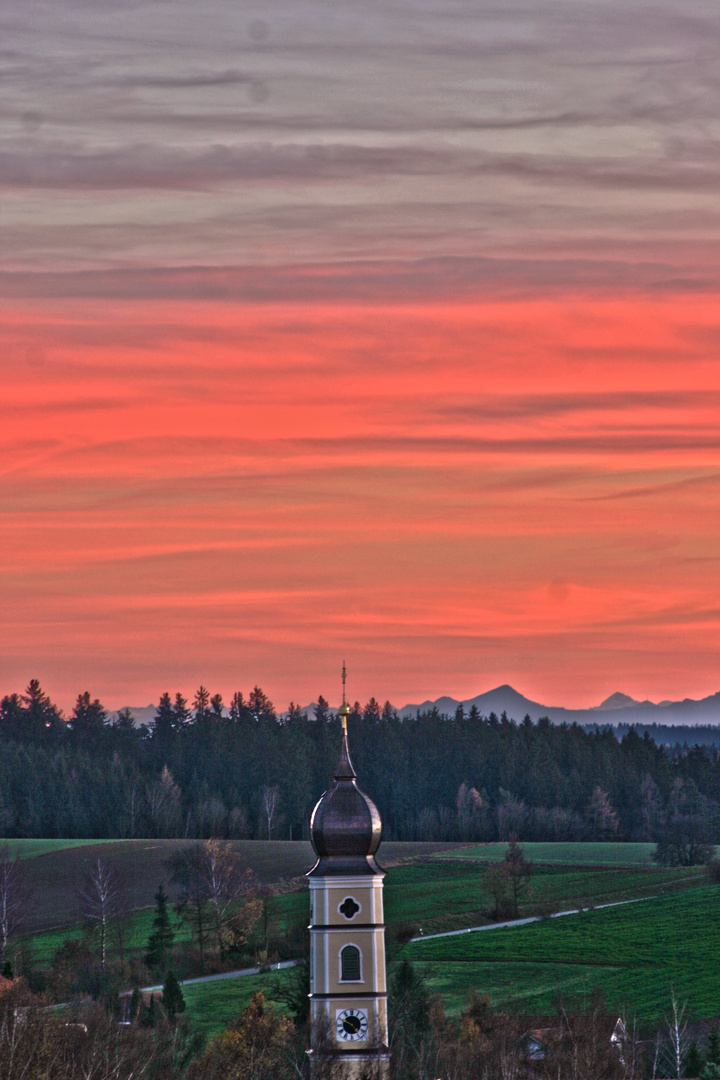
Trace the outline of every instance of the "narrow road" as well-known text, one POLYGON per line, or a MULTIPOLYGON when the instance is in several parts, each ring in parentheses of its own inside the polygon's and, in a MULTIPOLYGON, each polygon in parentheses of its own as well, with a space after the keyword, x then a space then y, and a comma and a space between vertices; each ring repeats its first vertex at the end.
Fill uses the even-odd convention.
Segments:
MULTIPOLYGON (((296 960, 290 960, 273 964, 266 968, 254 967, 187 979, 181 982, 181 986, 187 986, 232 978, 259 974, 263 971, 279 971, 297 966, 300 961, 296 960)), ((162 984, 153 986, 141 987, 141 993, 161 992, 163 988, 162 984)), ((125 993, 131 994, 132 990, 125 993)))
POLYGON ((410 940, 414 942, 423 941, 503 928, 509 928, 521 926, 551 918, 563 917, 581 913, 585 911, 593 911, 640 902, 656 897, 650 896, 595 905, 591 908, 579 908, 556 912, 546 916, 540 915, 468 928, 425 935, 421 933, 410 940))
MULTIPOLYGON (((424 941, 504 928, 512 928, 542 921, 548 918, 556 918, 636 903, 656 898, 656 895, 594 905, 592 908, 577 908, 552 913, 548 916, 539 915, 456 930, 425 935, 421 933, 410 940, 413 942, 424 941)), ((238 977, 261 974, 259 966, 183 980, 181 986, 187 986, 238 977)), ((271 965, 269 970, 276 971, 288 969, 298 965, 299 960, 290 960, 271 965)), ((142 987, 142 992, 162 992, 162 985, 142 987)))

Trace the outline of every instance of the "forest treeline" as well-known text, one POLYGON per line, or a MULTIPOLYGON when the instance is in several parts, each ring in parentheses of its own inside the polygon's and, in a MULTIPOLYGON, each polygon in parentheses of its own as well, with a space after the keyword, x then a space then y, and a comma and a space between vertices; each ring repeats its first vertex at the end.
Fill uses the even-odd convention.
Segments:
MULTIPOLYGON (((234 695, 228 706, 201 686, 191 703, 180 695, 162 694, 151 726, 137 726, 126 709, 111 721, 101 703, 84 692, 66 719, 34 679, 23 694, 8 694, 0 704, 0 834, 9 837, 207 837, 306 838, 313 805, 330 782, 340 739, 340 722, 322 696, 309 717, 293 703, 281 716, 260 688, 234 695)), ((495 840, 514 835, 523 840, 627 839, 658 842, 671 848, 670 861, 695 861, 704 844, 720 842, 720 753, 714 747, 666 748, 631 730, 619 741, 611 729, 588 731, 579 726, 480 715, 475 708, 448 716, 432 711, 401 720, 391 705, 371 700, 363 707, 356 702, 348 719, 351 751, 361 787, 372 795, 382 813, 386 840, 495 840)))

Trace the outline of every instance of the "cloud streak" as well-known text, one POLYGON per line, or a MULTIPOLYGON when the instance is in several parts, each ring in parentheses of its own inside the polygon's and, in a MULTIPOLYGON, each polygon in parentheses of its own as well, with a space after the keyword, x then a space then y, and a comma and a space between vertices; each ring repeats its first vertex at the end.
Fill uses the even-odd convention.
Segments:
MULTIPOLYGON (((620 258, 651 231, 659 243, 672 244, 682 234, 718 241, 716 119, 720 106, 713 48, 714 15, 702 0, 693 0, 681 11, 665 0, 648 15, 607 0, 571 12, 558 0, 460 7, 449 12, 440 3, 375 5, 360 13, 311 0, 300 9, 286 0, 270 0, 256 18, 221 0, 201 11, 186 4, 136 4, 128 8, 32 0, 0 15, 0 36, 8 45, 0 69, 3 86, 1 180, 17 221, 10 237, 15 265, 35 269, 163 266, 172 250, 181 264, 226 265, 233 245, 254 266, 307 260, 314 253, 331 264, 376 258, 381 238, 395 258, 513 254, 520 263, 529 245, 551 243, 567 255, 580 236, 591 246, 602 236, 620 258), (48 203, 39 216, 35 194, 63 193, 62 211, 48 203)), ((681 266, 674 277, 695 281, 698 267, 681 266)), ((435 281, 442 288, 442 266, 437 263, 435 281)))
POLYGON ((352 658, 354 694, 413 701, 447 692, 464 697, 509 680, 535 698, 587 705, 620 688, 638 697, 673 697, 717 691, 718 479, 720 472, 720 227, 716 10, 704 0, 660 0, 651 11, 614 1, 509 0, 501 5, 403 1, 358 6, 278 0, 244 8, 232 0, 115 3, 31 0, 0 12, 0 167, 4 236, 0 282, 0 374, 3 390, 0 466, 0 633, 5 642, 0 693, 38 676, 67 704, 86 686, 113 706, 155 697, 168 685, 191 693, 200 681, 227 694, 261 683, 278 704, 332 692, 340 656, 352 658))

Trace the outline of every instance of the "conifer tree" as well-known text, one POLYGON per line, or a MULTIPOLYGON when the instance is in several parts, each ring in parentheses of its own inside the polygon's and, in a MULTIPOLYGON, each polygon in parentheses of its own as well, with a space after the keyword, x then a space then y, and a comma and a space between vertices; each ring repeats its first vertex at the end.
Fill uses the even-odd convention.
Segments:
POLYGON ((141 1027, 154 1028, 157 1018, 157 1012, 154 994, 151 994, 149 1006, 141 1005, 139 1020, 141 1027))
POLYGON ((169 692, 164 692, 159 700, 152 726, 152 739, 166 745, 171 742, 177 726, 176 715, 169 692))
POLYGON ((98 699, 91 699, 90 692, 86 691, 78 695, 74 710, 70 718, 70 726, 78 745, 88 749, 92 749, 98 746, 102 739, 107 719, 107 713, 98 699))
POLYGON ((184 729, 189 722, 191 713, 187 706, 187 701, 180 692, 176 692, 175 698, 173 707, 175 730, 180 731, 184 729))
POLYGON ((163 1004, 171 1023, 174 1022, 178 1014, 185 1011, 186 1005, 180 984, 173 970, 168 970, 163 987, 163 1004))
POLYGON ((141 990, 136 985, 133 989, 130 1004, 130 1009, 129 1018, 130 1022, 138 1021, 141 1014, 143 1005, 141 990))
POLYGON ((695 1078, 700 1076, 703 1068, 703 1059, 697 1043, 694 1039, 690 1044, 683 1058, 683 1071, 685 1076, 689 1078, 695 1078))
POLYGON ((701 1080, 720 1080, 720 1031, 715 1024, 708 1033, 706 1044, 705 1064, 700 1074, 701 1080))
POLYGON ((168 908, 168 898, 161 883, 155 896, 156 910, 153 922, 153 928, 148 940, 145 961, 150 968, 164 968, 170 956, 174 940, 174 932, 170 920, 168 908))

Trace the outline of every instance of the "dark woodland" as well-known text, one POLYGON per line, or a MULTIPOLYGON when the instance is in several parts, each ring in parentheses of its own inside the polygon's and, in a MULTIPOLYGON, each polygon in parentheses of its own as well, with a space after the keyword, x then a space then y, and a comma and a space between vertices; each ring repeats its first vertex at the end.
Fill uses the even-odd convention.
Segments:
MULTIPOLYGON (((309 717, 293 704, 280 716, 261 689, 234 696, 228 707, 201 687, 191 704, 180 695, 162 694, 151 726, 135 725, 127 710, 111 722, 100 702, 84 692, 66 719, 33 680, 24 694, 7 695, 0 705, 0 834, 9 837, 204 837, 306 839, 311 808, 330 780, 340 737, 340 723, 322 697, 309 717)), ((595 730, 471 712, 445 716, 434 711, 401 721, 391 706, 371 699, 364 708, 357 702, 349 718, 350 743, 360 782, 380 806, 387 840, 502 840, 513 834, 522 840, 645 840, 659 843, 669 862, 699 862, 707 844, 720 842, 720 751, 708 746, 665 747, 631 730, 619 740, 611 729, 595 730)))

